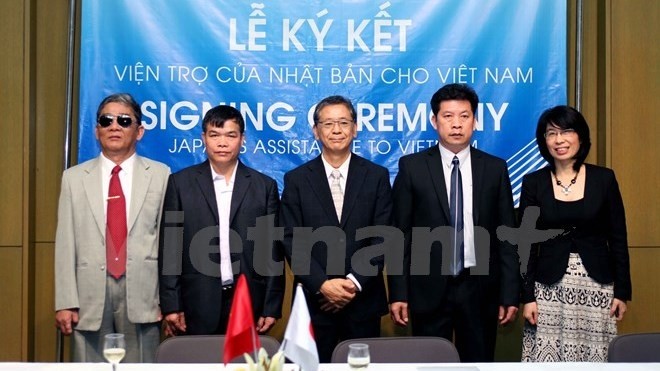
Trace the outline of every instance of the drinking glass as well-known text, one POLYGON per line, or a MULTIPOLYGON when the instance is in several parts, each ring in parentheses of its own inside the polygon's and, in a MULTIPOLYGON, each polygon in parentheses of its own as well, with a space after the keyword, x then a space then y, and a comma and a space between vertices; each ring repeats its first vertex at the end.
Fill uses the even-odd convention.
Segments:
POLYGON ((348 360, 348 364, 351 370, 366 370, 370 362, 369 348, 368 344, 360 343, 349 344, 348 360))
POLYGON ((106 334, 104 338, 104 345, 103 352, 104 356, 108 362, 112 364, 113 371, 116 371, 117 365, 124 357, 126 352, 125 347, 125 341, 124 334, 116 333, 112 333, 110 334, 106 334))

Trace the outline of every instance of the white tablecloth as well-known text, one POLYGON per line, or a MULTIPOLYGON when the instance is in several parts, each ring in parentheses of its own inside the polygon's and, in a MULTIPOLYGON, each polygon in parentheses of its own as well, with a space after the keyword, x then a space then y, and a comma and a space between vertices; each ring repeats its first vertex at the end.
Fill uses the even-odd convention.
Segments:
MULTIPOLYGON (((660 363, 537 363, 533 364, 527 363, 482 363, 468 364, 444 363, 442 364, 371 364, 367 371, 568 371, 572 370, 587 371, 660 371, 660 363)), ((112 371, 111 364, 98 363, 0 363, 0 371, 112 371)), ((117 371, 178 371, 182 370, 189 371, 247 371, 246 366, 238 364, 224 366, 220 364, 122 364, 118 366, 117 371)), ((345 364, 322 364, 318 371, 348 371, 349 367, 345 364)), ((298 367, 287 363, 283 371, 299 371, 298 367)))

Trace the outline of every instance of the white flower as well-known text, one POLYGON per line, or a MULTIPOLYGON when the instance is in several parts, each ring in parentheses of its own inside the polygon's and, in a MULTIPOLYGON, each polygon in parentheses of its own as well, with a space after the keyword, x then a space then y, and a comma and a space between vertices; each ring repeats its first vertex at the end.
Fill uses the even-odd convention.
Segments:
POLYGON ((260 348, 258 354, 258 362, 255 362, 248 353, 244 354, 249 371, 282 371, 285 357, 281 351, 279 351, 272 356, 272 359, 269 359, 268 355, 264 348, 260 348))

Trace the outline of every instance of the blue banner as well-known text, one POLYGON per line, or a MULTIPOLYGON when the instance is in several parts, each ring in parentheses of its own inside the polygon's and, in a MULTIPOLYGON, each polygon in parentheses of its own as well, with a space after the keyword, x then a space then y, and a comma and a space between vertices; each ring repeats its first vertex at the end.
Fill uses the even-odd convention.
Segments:
POLYGON ((416 152, 437 144, 437 135, 431 123, 430 97, 442 85, 455 82, 471 84, 479 94, 478 127, 472 145, 507 160, 517 202, 522 175, 545 165, 534 144, 534 129, 539 114, 550 106, 567 103, 566 52, 566 2, 553 0, 436 0, 411 0, 327 2, 195 0, 179 1, 145 0, 85 0, 82 5, 82 30, 78 162, 97 156, 99 148, 94 135, 96 106, 108 93, 129 92, 142 104, 143 124, 147 131, 138 148, 140 154, 166 163, 175 171, 206 159, 201 138, 201 122, 205 111, 218 104, 230 104, 240 109, 246 120, 246 139, 241 156, 242 162, 275 178, 281 186, 284 173, 321 153, 318 145, 311 132, 313 105, 328 95, 341 94, 352 100, 358 112, 358 136, 353 151, 389 168, 392 178, 396 175, 399 156, 416 152))

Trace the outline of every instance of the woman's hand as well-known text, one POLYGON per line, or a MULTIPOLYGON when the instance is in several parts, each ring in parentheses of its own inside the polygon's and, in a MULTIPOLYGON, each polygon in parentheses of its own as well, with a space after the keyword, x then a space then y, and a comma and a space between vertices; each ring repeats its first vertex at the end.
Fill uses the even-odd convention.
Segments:
POLYGON ((610 317, 615 317, 617 321, 621 321, 623 319, 624 315, 627 310, 627 306, 626 302, 616 298, 614 298, 612 302, 612 303, 610 311, 610 317))
POLYGON ((537 325, 538 313, 537 303, 535 302, 531 302, 529 303, 524 304, 523 309, 523 317, 532 325, 537 325))

